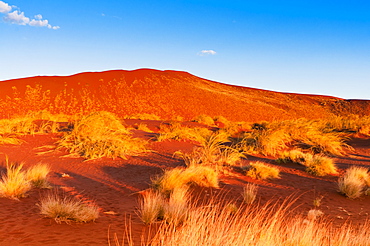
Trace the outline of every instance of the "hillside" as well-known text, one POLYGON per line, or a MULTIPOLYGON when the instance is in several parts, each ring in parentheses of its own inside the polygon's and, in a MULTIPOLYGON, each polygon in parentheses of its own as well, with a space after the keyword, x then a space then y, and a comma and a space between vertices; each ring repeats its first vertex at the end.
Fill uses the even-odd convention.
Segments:
POLYGON ((174 116, 181 116, 189 120, 201 114, 213 116, 221 115, 233 121, 254 121, 280 119, 304 118, 321 118, 333 114, 351 114, 370 115, 370 101, 358 100, 348 100, 332 97, 324 96, 282 93, 224 84, 203 79, 185 72, 171 71, 162 71, 147 69, 140 69, 132 71, 119 70, 102 72, 92 72, 82 73, 70 76, 41 76, 3 81, 0 81, 0 117, 5 118, 34 111, 47 110, 53 113, 63 113, 72 114, 103 110, 113 112, 121 116, 142 113, 149 113, 158 115, 164 118, 170 118, 174 116))

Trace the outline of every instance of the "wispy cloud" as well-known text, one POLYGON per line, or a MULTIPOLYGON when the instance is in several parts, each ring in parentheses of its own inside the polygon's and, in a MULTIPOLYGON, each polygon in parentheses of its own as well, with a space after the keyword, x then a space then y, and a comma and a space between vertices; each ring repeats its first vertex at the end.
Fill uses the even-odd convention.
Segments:
POLYGON ((34 19, 30 19, 30 18, 25 16, 24 12, 19 11, 21 10, 17 10, 11 11, 17 6, 11 6, 7 3, 0 1, 0 13, 6 14, 3 18, 4 21, 13 24, 22 25, 26 25, 38 27, 46 27, 50 29, 54 29, 55 30, 61 28, 58 26, 54 26, 50 25, 48 20, 44 19, 42 15, 40 14, 34 16, 34 19))
POLYGON ((212 50, 203 50, 197 54, 200 56, 213 55, 215 55, 218 53, 216 51, 212 50))

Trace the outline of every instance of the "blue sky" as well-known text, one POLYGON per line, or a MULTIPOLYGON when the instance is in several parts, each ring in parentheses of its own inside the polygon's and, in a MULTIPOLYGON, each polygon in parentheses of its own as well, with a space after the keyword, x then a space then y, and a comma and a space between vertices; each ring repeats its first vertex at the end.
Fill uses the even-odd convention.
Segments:
POLYGON ((148 68, 185 71, 201 77, 224 83, 278 91, 329 95, 345 98, 370 99, 370 1, 315 1, 288 1, 178 0, 147 0, 139 1, 113 0, 99 1, 67 0, 62 1, 38 0, 0 0, 0 80, 41 75, 69 75, 86 71, 101 71, 115 69, 131 70, 141 68, 148 68))

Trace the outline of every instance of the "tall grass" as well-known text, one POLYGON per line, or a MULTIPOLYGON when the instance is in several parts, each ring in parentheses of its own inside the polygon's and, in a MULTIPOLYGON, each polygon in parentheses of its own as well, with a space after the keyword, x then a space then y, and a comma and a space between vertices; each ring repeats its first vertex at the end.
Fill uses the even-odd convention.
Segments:
POLYGON ((66 133, 59 142, 59 147, 63 147, 69 150, 70 153, 76 153, 88 159, 94 159, 104 157, 114 158, 117 157, 126 158, 126 156, 137 155, 148 151, 146 141, 142 139, 132 137, 130 132, 114 114, 102 111, 100 112, 96 112, 83 117, 82 119, 75 123, 74 128, 71 132, 66 133))
POLYGON ((180 228, 163 225, 149 244, 153 246, 167 246, 177 245, 181 246, 198 245, 206 246, 245 245, 266 245, 283 246, 292 245, 311 246, 315 245, 326 246, 336 245, 347 246, 370 245, 368 239, 370 235, 368 228, 368 223, 359 228, 355 228, 349 225, 344 225, 338 229, 323 219, 317 220, 309 220, 303 215, 294 216, 289 212, 293 209, 290 205, 285 203, 280 206, 276 205, 254 206, 243 207, 231 213, 227 206, 212 204, 194 209, 189 213, 189 217, 180 228))

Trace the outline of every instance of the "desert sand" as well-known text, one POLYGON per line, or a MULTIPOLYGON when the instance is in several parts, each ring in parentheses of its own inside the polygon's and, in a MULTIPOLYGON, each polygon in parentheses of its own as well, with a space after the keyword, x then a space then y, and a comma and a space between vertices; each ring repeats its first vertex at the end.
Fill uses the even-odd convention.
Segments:
MULTIPOLYGON (((356 113, 363 115, 370 115, 370 101, 348 100, 323 96, 282 93, 227 85, 202 79, 183 72, 147 70, 142 69, 134 71, 111 71, 99 73, 86 73, 65 77, 37 77, 5 81, 0 82, 0 113, 2 118, 12 117, 34 111, 47 110, 52 113, 76 114, 104 110, 115 113, 119 116, 141 113, 150 113, 158 115, 164 119, 170 119, 174 116, 181 116, 187 121, 196 116, 203 114, 215 116, 222 115, 230 120, 255 122, 265 120, 308 118, 322 118, 332 113, 340 114, 356 113)), ((182 160, 173 157, 173 153, 178 150, 190 153, 196 142, 168 140, 161 142, 155 141, 153 137, 157 134, 161 123, 168 120, 126 120, 127 125, 146 123, 152 132, 133 130, 135 136, 149 140, 152 151, 140 156, 114 159, 104 158, 93 160, 86 160, 82 157, 70 156, 64 149, 56 149, 57 143, 63 133, 28 135, 20 137, 24 142, 19 145, 0 145, 0 171, 5 172, 5 163, 6 155, 11 162, 24 163, 26 168, 40 162, 50 165, 52 171, 48 180, 52 186, 62 191, 86 200, 92 200, 99 206, 100 216, 95 222, 83 223, 58 224, 53 219, 41 217, 37 204, 41 196, 49 190, 32 190, 27 197, 17 200, 0 198, 0 245, 108 245, 108 233, 122 235, 127 221, 131 221, 134 241, 139 243, 143 234, 149 230, 149 226, 143 224, 138 215, 138 199, 140 192, 150 187, 151 178, 162 173, 164 169, 185 165, 182 160)), ((370 167, 370 136, 354 135, 348 143, 355 149, 342 157, 334 158, 340 174, 321 177, 313 176, 305 172, 303 167, 293 164, 277 164, 271 156, 248 156, 243 162, 247 165, 250 161, 260 160, 277 166, 281 173, 281 178, 267 181, 255 180, 237 172, 220 176, 220 188, 201 188, 194 191, 202 196, 209 194, 216 197, 220 194, 239 203, 242 199, 240 195, 245 184, 251 182, 259 185, 258 202, 262 204, 272 200, 277 200, 292 196, 296 198, 296 213, 305 213, 313 207, 312 201, 319 196, 323 197, 320 209, 333 224, 339 226, 346 221, 356 224, 364 223, 370 216, 370 197, 366 196, 355 200, 350 200, 339 194, 336 182, 345 169, 352 165, 360 165, 370 167)))

